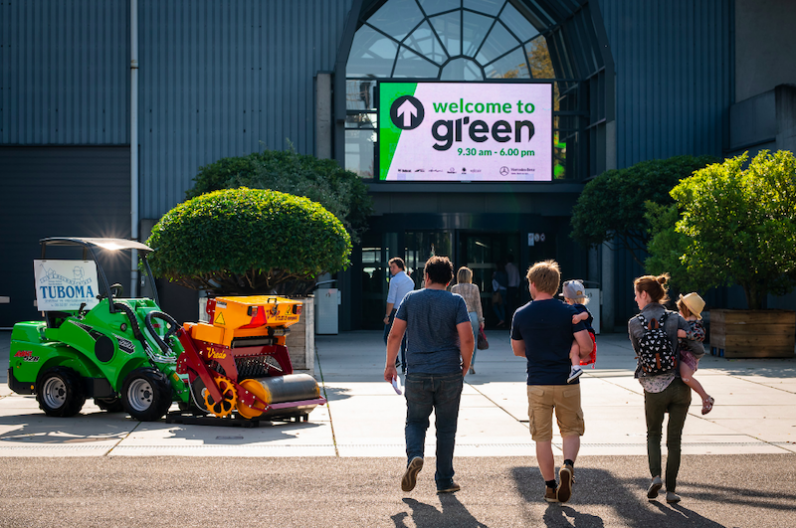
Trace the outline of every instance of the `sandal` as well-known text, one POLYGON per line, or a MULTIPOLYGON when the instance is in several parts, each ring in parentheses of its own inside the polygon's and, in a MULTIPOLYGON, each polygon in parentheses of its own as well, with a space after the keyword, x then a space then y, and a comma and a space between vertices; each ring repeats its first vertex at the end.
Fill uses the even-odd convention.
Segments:
POLYGON ((712 397, 708 397, 707 399, 703 400, 703 406, 701 412, 702 415, 705 415, 709 413, 712 409, 715 402, 714 398, 712 397))

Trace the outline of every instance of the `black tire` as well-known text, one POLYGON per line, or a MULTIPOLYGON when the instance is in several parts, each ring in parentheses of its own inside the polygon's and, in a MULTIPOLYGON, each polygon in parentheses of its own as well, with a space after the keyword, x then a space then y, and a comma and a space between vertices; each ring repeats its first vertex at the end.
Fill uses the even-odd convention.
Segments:
POLYGON ((148 367, 137 369, 131 372, 124 381, 121 397, 124 408, 132 417, 140 421, 157 421, 165 415, 172 403, 171 387, 170 380, 161 372, 155 368, 148 367))
POLYGON ((118 398, 113 398, 95 399, 94 402, 100 409, 109 413, 117 413, 124 412, 125 410, 123 405, 121 399, 117 397, 118 398))
POLYGON ((81 376, 71 368, 60 366, 47 369, 38 379, 36 398, 40 407, 48 416, 59 417, 70 417, 79 413, 86 400, 81 376))

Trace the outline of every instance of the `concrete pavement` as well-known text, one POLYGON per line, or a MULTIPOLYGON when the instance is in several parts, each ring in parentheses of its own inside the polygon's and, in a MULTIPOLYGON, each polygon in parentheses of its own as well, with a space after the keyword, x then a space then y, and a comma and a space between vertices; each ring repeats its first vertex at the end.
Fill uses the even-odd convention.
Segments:
MULTIPOLYGON (((11 394, 5 383, 10 332, 0 334, 0 456, 98 456, 121 457, 152 456, 301 457, 400 457, 404 455, 403 430, 405 403, 382 378, 384 347, 380 332, 361 331, 317 338, 318 358, 316 374, 330 403, 313 411, 309 423, 273 424, 254 429, 137 422, 122 413, 107 415, 88 401, 80 416, 66 419, 48 418, 38 408, 35 398, 11 394)), ((683 446, 684 454, 796 454, 796 360, 730 360, 705 356, 697 377, 717 400, 713 412, 703 417, 696 397, 684 430, 683 446)), ((466 376, 457 441, 457 456, 533 456, 534 448, 528 432, 523 360, 511 354, 507 331, 489 332, 491 349, 478 352, 475 375, 466 376)), ((581 456, 616 455, 642 455, 646 454, 642 389, 631 373, 636 361, 625 335, 610 334, 598 336, 598 364, 581 378, 586 431, 582 441, 581 456)), ((434 453, 433 426, 427 439, 427 453, 434 453)), ((560 448, 560 437, 554 437, 554 446, 560 448)))

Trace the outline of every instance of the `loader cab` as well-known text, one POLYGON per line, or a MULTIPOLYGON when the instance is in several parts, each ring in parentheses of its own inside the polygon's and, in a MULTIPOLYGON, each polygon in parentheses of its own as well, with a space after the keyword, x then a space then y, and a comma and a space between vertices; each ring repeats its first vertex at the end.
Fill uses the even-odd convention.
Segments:
POLYGON ((110 301, 123 299, 124 295, 123 283, 125 275, 129 277, 130 264, 132 252, 136 251, 141 259, 142 278, 147 282, 153 298, 153 306, 159 306, 156 285, 146 257, 153 250, 144 244, 134 241, 116 238, 52 237, 41 240, 41 259, 34 261, 36 276, 36 304, 44 316, 48 328, 57 329, 69 317, 83 318, 90 310, 101 309, 112 315, 118 311, 118 304, 110 301))

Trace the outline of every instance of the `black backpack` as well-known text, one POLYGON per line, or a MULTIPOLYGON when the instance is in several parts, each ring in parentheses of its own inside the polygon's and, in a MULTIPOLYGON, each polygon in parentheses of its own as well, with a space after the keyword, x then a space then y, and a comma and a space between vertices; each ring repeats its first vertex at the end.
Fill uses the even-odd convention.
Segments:
POLYGON ((649 376, 663 374, 674 370, 677 366, 677 358, 673 347, 668 335, 665 330, 665 322, 668 315, 665 311, 659 322, 652 318, 648 323, 644 316, 639 314, 638 318, 644 329, 644 333, 638 340, 638 353, 636 357, 643 372, 649 376))

